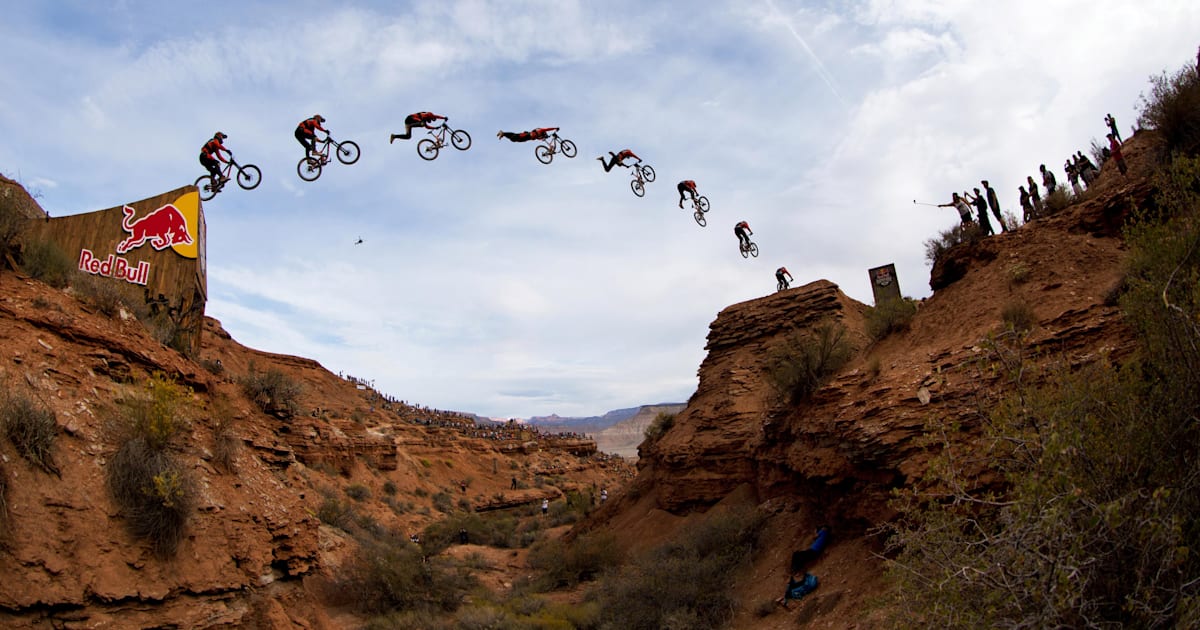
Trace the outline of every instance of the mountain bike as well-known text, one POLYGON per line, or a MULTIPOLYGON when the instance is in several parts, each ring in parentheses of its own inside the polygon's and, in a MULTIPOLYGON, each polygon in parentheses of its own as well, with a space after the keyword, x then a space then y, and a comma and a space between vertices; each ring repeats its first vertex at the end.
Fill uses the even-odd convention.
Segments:
POLYGON ((324 165, 329 163, 329 152, 330 146, 336 147, 337 160, 347 165, 355 163, 360 158, 360 147, 353 141, 338 142, 328 135, 322 140, 314 140, 315 151, 313 155, 301 158, 297 166, 297 171, 302 180, 309 181, 315 181, 321 174, 324 165))
POLYGON ((777 292, 785 290, 790 287, 790 283, 785 279, 777 279, 777 292))
POLYGON ((759 253, 759 250, 757 245, 751 241, 747 241, 748 244, 739 241, 739 250, 743 258, 753 257, 757 257, 759 253))
POLYGON ((633 179, 631 182, 631 187, 635 195, 641 197, 645 195, 645 183, 653 182, 655 178, 655 173, 652 167, 648 165, 635 165, 631 167, 633 174, 633 179))
POLYGON ((535 147, 535 154, 538 160, 545 164, 550 164, 555 154, 560 152, 568 158, 574 158, 577 153, 576 145, 571 141, 567 139, 562 139, 555 133, 553 133, 539 145, 535 147))
POLYGON ((696 222, 702 227, 706 226, 706 220, 705 215, 710 207, 708 199, 704 196, 699 196, 692 199, 692 201, 694 212, 693 216, 696 222))
POLYGON ((221 171, 222 179, 214 181, 211 175, 203 175, 195 180, 195 185, 199 192, 201 200, 208 201, 221 191, 226 182, 230 179, 230 173, 236 168, 236 179, 239 186, 246 190, 255 189, 261 182, 261 170, 253 164, 237 165, 231 153, 229 160, 221 171))
POLYGON ((448 131, 450 135, 450 144, 460 151, 466 151, 471 145, 471 138, 467 132, 462 130, 455 130, 448 127, 448 120, 444 120, 441 125, 428 131, 431 138, 422 139, 417 145, 418 154, 425 160, 433 160, 437 158, 441 148, 447 146, 446 137, 448 131))

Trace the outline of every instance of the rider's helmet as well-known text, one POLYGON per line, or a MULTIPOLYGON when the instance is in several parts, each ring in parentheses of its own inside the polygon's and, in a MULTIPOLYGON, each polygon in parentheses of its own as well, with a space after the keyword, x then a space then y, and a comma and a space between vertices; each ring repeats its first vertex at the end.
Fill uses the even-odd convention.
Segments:
POLYGON ((322 123, 325 122, 325 118, 319 114, 314 114, 313 119, 317 121, 318 123, 322 123))
POLYGON ((214 138, 220 140, 226 139, 228 136, 224 133, 219 131, 214 134, 214 138))

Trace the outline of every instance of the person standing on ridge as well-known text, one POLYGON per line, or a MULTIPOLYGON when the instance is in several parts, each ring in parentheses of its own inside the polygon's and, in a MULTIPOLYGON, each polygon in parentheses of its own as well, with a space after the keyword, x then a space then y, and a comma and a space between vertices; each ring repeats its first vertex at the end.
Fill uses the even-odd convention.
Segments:
POLYGON ((743 220, 735 225, 734 232, 739 240, 740 248, 748 248, 750 244, 749 235, 753 234, 747 222, 743 220))
POLYGON ((955 191, 952 195, 952 202, 945 204, 938 204, 938 207, 954 207, 959 213, 961 222, 964 226, 973 222, 970 207, 964 199, 955 191))
POLYGON ((983 185, 986 192, 987 201, 992 213, 996 219, 1000 227, 1002 232, 1006 232, 1007 228, 1003 219, 1001 210, 997 195, 994 189, 990 187, 988 180, 981 180, 981 184, 983 185))
POLYGON ((1056 178, 1051 170, 1047 169, 1045 165, 1040 165, 1040 170, 1042 174, 1043 185, 1046 191, 1048 197, 1053 193, 1057 185, 1056 178))
POLYGON ((1029 187, 1029 194, 1032 201, 1036 217, 1041 217, 1043 214, 1043 209, 1042 200, 1037 185, 1031 176, 1027 176, 1027 183, 1029 187))
POLYGON ((321 123, 325 122, 325 118, 319 114, 314 114, 313 116, 300 122, 297 127, 294 134, 297 140, 306 149, 306 158, 311 158, 316 151, 315 144, 316 139, 315 131, 323 131, 328 137, 329 131, 322 127, 321 123))
POLYGON ((968 199, 975 207, 978 215, 978 222, 982 231, 985 236, 992 236, 994 233, 987 214, 988 210, 988 205, 979 188, 973 188, 974 196, 964 193, 964 198, 968 199))
POLYGON ((678 183, 677 187, 680 197, 678 205, 682 210, 685 197, 685 193, 690 195, 693 203, 697 202, 697 196, 696 183, 692 180, 685 180, 678 183))
POLYGON ((1106 114, 1104 120, 1107 125, 1109 129, 1111 134, 1116 137, 1118 143, 1122 142, 1120 136, 1118 128, 1114 117, 1110 114, 1106 114))
POLYGON ((1107 135, 1110 142, 1110 150, 1112 159, 1115 161, 1121 174, 1124 176, 1127 172, 1127 168, 1124 160, 1120 143, 1113 133, 1107 135))
POLYGON ((222 150, 232 158, 232 153, 223 145, 223 141, 228 136, 219 130, 214 136, 203 145, 199 157, 199 161, 210 173, 213 183, 217 186, 223 185, 229 178, 221 175, 219 162, 228 162, 229 160, 221 157, 222 150))
POLYGON ((775 275, 777 282, 777 290, 781 291, 788 289, 790 285, 789 280, 794 281, 794 279, 785 267, 781 267, 776 270, 775 275), (785 274, 787 278, 785 280, 785 274))
POLYGON ((611 160, 606 163, 602 156, 595 159, 600 160, 604 168, 605 172, 609 172, 615 166, 619 165, 628 168, 630 165, 623 163, 627 159, 632 158, 637 161, 633 164, 640 164, 641 159, 629 149, 624 149, 618 153, 608 152, 611 160))
POLYGON ((422 127, 430 129, 435 128, 431 123, 440 120, 445 120, 448 118, 431 112, 417 112, 407 116, 404 121, 405 131, 403 134, 390 134, 389 143, 393 143, 395 139, 404 139, 406 140, 411 138, 411 130, 416 127, 422 127))
POLYGON ((1019 185, 1020 203, 1023 211, 1023 215, 1022 219, 1024 223, 1030 222, 1034 217, 1034 210, 1031 201, 1031 197, 1024 187, 1019 185))
POLYGON ((512 132, 498 131, 497 136, 498 139, 507 139, 512 142, 526 142, 532 140, 543 140, 549 137, 551 133, 557 132, 559 127, 548 127, 546 128, 537 128, 530 131, 520 132, 512 132))

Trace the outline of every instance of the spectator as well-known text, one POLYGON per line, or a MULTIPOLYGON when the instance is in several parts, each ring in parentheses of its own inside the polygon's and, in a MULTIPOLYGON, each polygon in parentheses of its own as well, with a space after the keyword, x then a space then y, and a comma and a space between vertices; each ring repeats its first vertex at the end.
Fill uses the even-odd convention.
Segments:
POLYGON ((1112 159, 1116 161, 1119 170, 1123 176, 1127 174, 1127 168, 1122 153, 1120 144, 1115 135, 1111 133, 1107 135, 1110 143, 1109 151, 1110 150, 1112 159))
POLYGON ((518 489, 518 481, 516 477, 514 475, 511 480, 511 489, 514 490, 518 489))
POLYGON ((1104 120, 1108 127, 1112 136, 1116 137, 1118 144, 1121 140, 1116 122, 1114 117, 1110 114, 1106 114, 1104 120))
POLYGON ((938 207, 953 207, 958 210, 962 225, 969 225, 972 221, 971 210, 966 201, 961 198, 957 192, 952 193, 952 202, 945 204, 938 204, 938 207))
POLYGON ((982 231, 985 236, 989 236, 994 234, 993 230, 988 217, 988 204, 981 192, 979 188, 973 188, 974 196, 964 193, 965 197, 970 200, 975 207, 979 218, 979 224, 982 231))
POLYGON ((776 600, 776 603, 787 609, 789 600, 798 600, 814 590, 818 587, 819 581, 817 577, 809 573, 794 573, 789 578, 789 582, 786 588, 784 596, 776 600))
POLYGON ((1051 170, 1047 169, 1043 163, 1040 167, 1044 189, 1045 188, 1048 198, 1053 193, 1057 185, 1056 177, 1054 175, 1051 170))
POLYGON ((541 506, 541 510, 543 517, 548 513, 549 503, 548 499, 543 499, 541 506))
POLYGON ((1031 204, 1031 197, 1024 187, 1025 186, 1019 186, 1020 202, 1023 212, 1022 222, 1029 223, 1034 217, 1034 210, 1031 204))
POLYGON ((467 530, 464 528, 460 528, 459 535, 459 540, 460 544, 468 544, 469 539, 467 530))
POLYGON ((1006 232, 1007 228, 1003 219, 1000 206, 997 195, 994 189, 990 187, 988 180, 981 180, 981 184, 984 186, 989 206, 1000 227, 1002 232, 1006 232))
POLYGON ((1037 185, 1032 178, 1032 176, 1027 176, 1027 183, 1029 186, 1029 194, 1032 201, 1036 217, 1042 216, 1043 209, 1041 197, 1037 185))
POLYGON ((1065 163, 1064 167, 1073 191, 1076 196, 1081 196, 1083 192, 1079 184, 1079 175, 1075 166, 1069 158, 1065 163))
POLYGON ((1082 151, 1078 151, 1075 157, 1075 162, 1080 176, 1089 188, 1099 174, 1097 167, 1084 155, 1082 151))
POLYGON ((607 501, 608 495, 607 490, 602 488, 600 496, 600 500, 602 504, 607 501))

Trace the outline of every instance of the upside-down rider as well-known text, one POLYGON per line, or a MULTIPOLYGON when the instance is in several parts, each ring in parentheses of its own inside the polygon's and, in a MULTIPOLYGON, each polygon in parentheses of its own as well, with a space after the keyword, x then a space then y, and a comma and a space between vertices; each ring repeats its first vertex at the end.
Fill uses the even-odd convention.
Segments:
POLYGON ((440 120, 447 120, 447 117, 430 112, 417 112, 407 116, 404 121, 405 131, 403 134, 390 134, 389 144, 393 142, 397 139, 410 139, 412 129, 416 127, 423 127, 429 129, 435 128, 431 123, 440 120))
POLYGON ((522 132, 512 132, 498 131, 497 136, 498 139, 507 139, 512 142, 525 142, 533 140, 542 140, 546 139, 553 133, 558 131, 560 127, 544 127, 522 132))
POLYGON ((696 183, 692 180, 683 180, 676 185, 680 196, 678 207, 683 208, 683 204, 685 197, 685 193, 690 194, 692 202, 696 203, 698 195, 696 187, 696 183))
POLYGON ((627 168, 633 165, 623 163, 627 159, 632 158, 635 160, 634 164, 641 164, 641 159, 629 149, 624 149, 618 153, 608 152, 611 159, 607 163, 601 155, 595 159, 600 160, 604 168, 605 172, 609 172, 614 166, 619 165, 627 168))
POLYGON ((227 138, 227 135, 219 131, 202 146, 199 157, 200 163, 209 171, 214 185, 218 187, 224 184, 229 178, 222 175, 220 169, 220 162, 228 162, 229 160, 221 157, 222 150, 232 159, 232 154, 223 144, 223 140, 227 138))
POLYGON ((735 225, 734 232, 737 237, 738 237, 741 249, 745 249, 749 248, 750 244, 749 236, 753 234, 747 222, 743 220, 735 225))
POLYGON ((790 281, 794 281, 794 279, 785 267, 779 267, 775 273, 778 284, 783 289, 787 289, 790 285, 790 281), (785 274, 787 278, 785 281, 785 274))
POLYGON ((306 158, 311 158, 316 151, 315 144, 316 139, 315 130, 323 131, 328 137, 329 131, 320 125, 325 122, 325 118, 319 114, 314 114, 313 116, 300 122, 295 131, 295 137, 306 150, 306 158))

